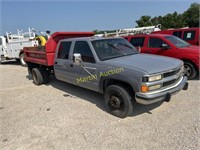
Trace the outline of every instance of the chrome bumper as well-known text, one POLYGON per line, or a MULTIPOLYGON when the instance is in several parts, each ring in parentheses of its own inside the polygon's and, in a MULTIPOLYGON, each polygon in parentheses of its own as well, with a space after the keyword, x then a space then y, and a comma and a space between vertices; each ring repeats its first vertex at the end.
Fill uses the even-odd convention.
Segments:
POLYGON ((156 92, 148 93, 143 93, 139 92, 135 94, 135 98, 136 102, 140 103, 141 104, 147 105, 161 101, 165 101, 169 102, 171 98, 171 95, 175 94, 181 90, 187 90, 188 86, 189 85, 187 81, 187 77, 184 76, 176 86, 172 86, 171 88, 167 89, 164 91, 158 91, 155 93, 156 92))

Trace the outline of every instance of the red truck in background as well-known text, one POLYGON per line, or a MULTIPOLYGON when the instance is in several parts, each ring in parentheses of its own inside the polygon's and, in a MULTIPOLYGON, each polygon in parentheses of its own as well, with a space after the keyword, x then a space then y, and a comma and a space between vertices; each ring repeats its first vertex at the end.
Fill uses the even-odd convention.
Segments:
POLYGON ((157 31, 152 32, 152 34, 167 34, 176 36, 184 40, 193 45, 199 45, 200 41, 200 36, 199 38, 200 30, 199 32, 200 28, 183 28, 181 29, 172 29, 157 31))
POLYGON ((199 65, 199 46, 191 45, 188 43, 177 37, 172 35, 162 34, 142 34, 140 35, 132 35, 124 37, 126 39, 142 53, 146 53, 160 55, 177 58, 183 60, 184 62, 185 71, 185 75, 188 76, 188 79, 192 79, 196 77, 199 73, 200 68, 199 65))

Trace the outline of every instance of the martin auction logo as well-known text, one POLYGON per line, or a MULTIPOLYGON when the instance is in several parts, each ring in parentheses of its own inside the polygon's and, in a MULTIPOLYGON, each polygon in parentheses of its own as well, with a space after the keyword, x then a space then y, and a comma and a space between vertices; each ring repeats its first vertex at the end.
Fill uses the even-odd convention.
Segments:
POLYGON ((100 72, 99 75, 100 76, 96 75, 92 75, 92 74, 88 76, 84 77, 80 77, 76 79, 77 83, 77 84, 86 82, 94 80, 97 80, 98 77, 100 78, 101 77, 105 77, 117 74, 124 71, 125 70, 121 67, 122 68, 117 68, 109 70, 105 72, 100 72))

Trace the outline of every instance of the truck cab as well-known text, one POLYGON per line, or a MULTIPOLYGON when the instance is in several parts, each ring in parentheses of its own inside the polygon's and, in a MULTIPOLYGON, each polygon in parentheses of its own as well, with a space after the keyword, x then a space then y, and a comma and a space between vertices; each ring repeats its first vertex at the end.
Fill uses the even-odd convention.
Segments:
POLYGON ((142 53, 146 53, 150 54, 161 55, 165 56, 172 57, 183 60, 184 61, 185 71, 185 75, 190 79, 194 79, 199 73, 199 46, 191 45, 188 43, 177 37, 172 35, 162 34, 139 34, 141 35, 136 35, 126 36, 125 38, 142 53))

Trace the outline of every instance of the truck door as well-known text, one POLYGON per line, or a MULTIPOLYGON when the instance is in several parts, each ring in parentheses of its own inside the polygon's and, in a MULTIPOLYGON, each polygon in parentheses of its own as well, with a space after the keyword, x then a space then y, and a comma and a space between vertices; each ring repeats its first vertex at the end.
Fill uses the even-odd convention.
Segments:
POLYGON ((56 56, 54 64, 54 69, 56 78, 63 81, 71 83, 71 81, 72 81, 70 77, 71 77, 70 75, 69 68, 69 64, 71 60, 69 60, 69 54, 72 44, 72 42, 70 41, 63 41, 61 42, 60 42, 59 46, 56 52, 56 56))
POLYGON ((74 45, 70 42, 62 41, 57 51, 57 56, 55 60, 54 68, 56 77, 57 79, 83 87, 94 90, 98 90, 97 82, 95 77, 97 76, 97 72, 95 64, 95 60, 93 54, 89 45, 88 42, 84 41, 76 41, 74 45), (77 53, 81 54, 82 58, 82 62, 83 61, 81 65, 75 65, 73 61, 73 54, 71 53, 77 53))
POLYGON ((93 54, 91 50, 91 48, 88 42, 86 41, 76 41, 74 47, 73 54, 76 53, 77 53, 81 54, 82 64, 80 65, 75 65, 72 61, 70 64, 70 71, 73 73, 71 74, 74 79, 73 78, 74 84, 75 84, 88 89, 96 90, 96 91, 98 90, 97 77, 97 70, 95 62, 95 59, 93 54))
POLYGON ((171 56, 172 54, 172 50, 168 43, 162 39, 157 37, 150 37, 149 36, 147 45, 143 48, 142 52, 145 53, 154 54, 158 55, 171 56), (167 48, 166 49, 161 46, 164 44, 167 46, 169 47, 167 48))

